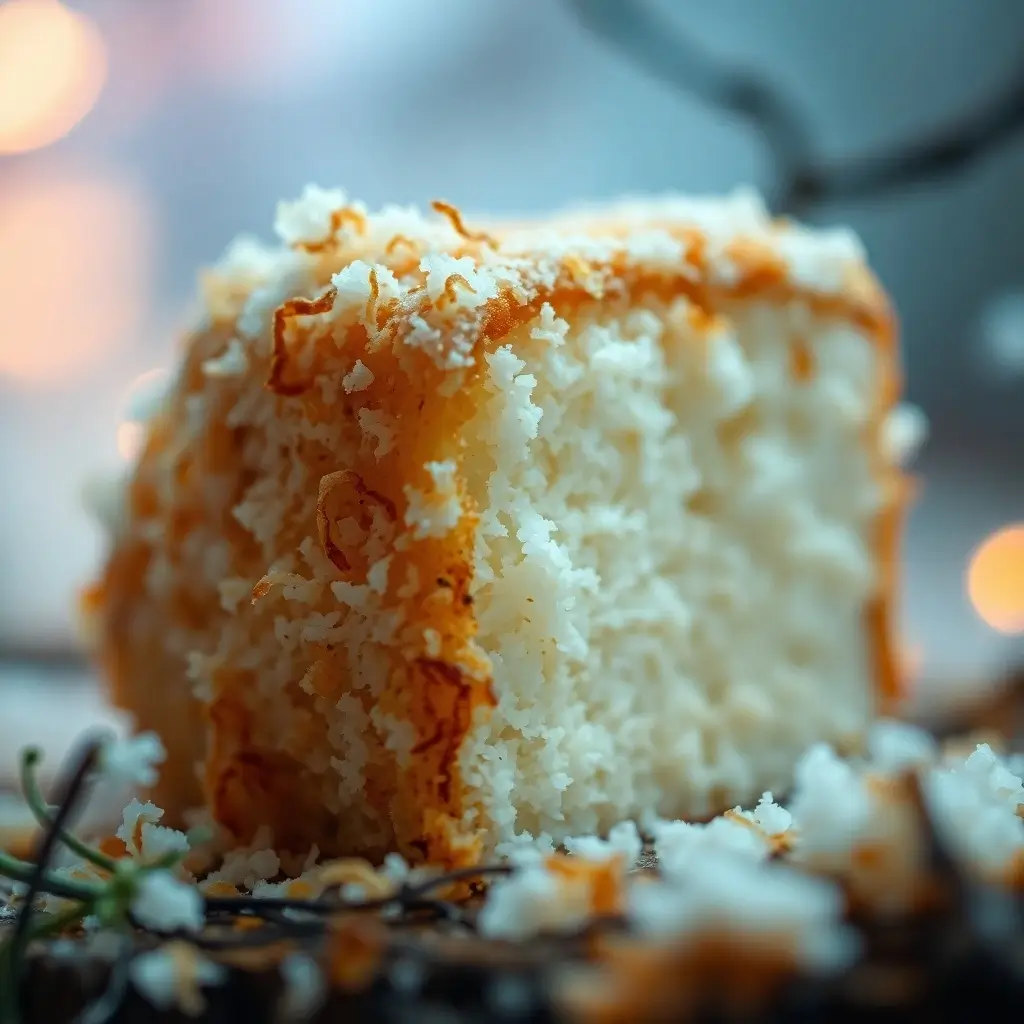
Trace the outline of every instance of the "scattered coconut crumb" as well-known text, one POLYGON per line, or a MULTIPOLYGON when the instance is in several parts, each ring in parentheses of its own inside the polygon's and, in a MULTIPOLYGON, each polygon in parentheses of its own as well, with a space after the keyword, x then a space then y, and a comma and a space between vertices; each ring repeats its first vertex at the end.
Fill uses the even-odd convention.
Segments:
POLYGON ((202 956, 191 943, 171 942, 153 951, 141 954, 132 960, 129 970, 130 980, 140 995, 161 1012, 177 1009, 190 1016, 199 1016, 207 1005, 201 991, 204 986, 212 986, 221 982, 227 973, 223 967, 202 956))
POLYGON ((796 835, 796 853, 800 859, 813 862, 825 869, 831 863, 843 863, 851 844, 869 820, 870 802, 864 780, 851 765, 841 760, 830 746, 816 743, 798 762, 795 772, 795 785, 790 810, 796 835))
MULTIPOLYGON (((1024 790, 1019 759, 1002 757, 986 742, 965 754, 952 745, 941 748, 927 732, 898 721, 879 721, 869 730, 866 759, 843 759, 826 744, 813 745, 797 763, 792 798, 787 808, 766 791, 752 810, 736 808, 705 823, 653 820, 649 829, 659 872, 634 871, 645 844, 634 821, 619 822, 605 836, 587 835, 565 840, 565 853, 553 852, 550 836, 525 834, 501 851, 517 870, 492 882, 479 915, 480 933, 493 939, 522 940, 545 933, 572 933, 597 917, 623 917, 644 937, 682 939, 711 932, 772 943, 810 969, 836 969, 848 963, 857 946, 842 922, 845 894, 878 908, 904 910, 911 905, 923 878, 922 842, 907 772, 917 772, 936 825, 955 857, 984 880, 1009 883, 1024 854, 1024 790)), ((162 869, 142 874, 130 910, 137 923, 159 933, 198 932, 205 923, 204 894, 249 892, 254 897, 316 898, 331 885, 353 900, 391 896, 401 884, 430 876, 430 867, 413 870, 399 853, 388 854, 380 868, 354 857, 317 864, 319 850, 288 860, 285 871, 302 869, 298 876, 281 878, 282 863, 265 830, 248 847, 227 852, 220 867, 195 884, 190 875, 162 869)), ((135 958, 130 975, 138 990, 160 1010, 176 1006, 191 1014, 202 1008, 201 986, 218 980, 220 969, 180 943, 135 958)), ((128 857, 148 861, 168 853, 189 853, 188 837, 158 824, 164 811, 135 797, 125 807, 116 836, 128 857)), ((163 749, 150 733, 104 747, 103 771, 152 780, 163 749)), ((324 981, 314 963, 298 953, 284 962, 285 1002, 294 1014, 311 1013, 323 998, 324 981)), ((96 879, 99 869, 88 863, 56 868, 59 877, 96 879)), ((16 906, 26 887, 12 884, 6 912, 16 906)), ((40 907, 58 911, 66 902, 43 894, 40 907)))
POLYGON ((926 782, 926 792, 940 833, 956 855, 975 867, 991 881, 1005 881, 1016 859, 1024 853, 1024 822, 1018 813, 1024 802, 1024 783, 994 752, 988 744, 979 744, 961 765, 938 768, 931 773, 926 782))
POLYGON ((251 889, 259 883, 276 876, 280 869, 280 860, 277 853, 271 846, 269 830, 261 829, 254 837, 248 847, 240 847, 227 852, 220 867, 209 875, 202 881, 204 886, 222 882, 251 889))
POLYGON ((357 360, 352 370, 343 378, 342 383, 345 392, 350 394, 354 392, 365 390, 375 379, 374 375, 361 360, 357 360))
POLYGON ((593 836, 588 836, 566 839, 564 846, 569 853, 593 860, 604 860, 614 856, 622 857, 624 865, 627 869, 633 868, 639 859, 643 849, 643 841, 634 822, 627 821, 618 824, 611 829, 606 839, 593 836))
POLYGON ((306 186, 298 200, 278 202, 274 226, 275 232, 283 243, 294 246, 304 243, 317 243, 325 241, 329 237, 332 226, 332 215, 345 206, 347 199, 345 192, 339 189, 325 189, 316 185, 311 184, 306 186))
POLYGON ((163 817, 164 811, 151 803, 142 803, 134 797, 124 809, 122 820, 114 835, 121 840, 130 856, 141 860, 152 861, 172 852, 187 854, 190 848, 187 836, 180 831, 156 824, 163 817))
POLYGON ((456 464, 452 461, 426 463, 425 468, 433 483, 433 488, 428 492, 408 486, 404 489, 409 504, 405 515, 406 523, 413 528, 413 536, 417 539, 446 536, 458 524, 462 511, 456 483, 456 464))
POLYGON ((882 438, 883 451, 894 465, 905 466, 912 462, 927 439, 929 428, 928 419, 921 409, 908 403, 899 403, 888 415, 883 425, 882 438))
POLYGON ((203 897, 194 884, 177 879, 170 871, 160 870, 145 873, 138 883, 137 893, 131 905, 132 916, 142 926, 161 933, 172 933, 180 931, 199 932, 204 927, 205 914, 203 897))
POLYGON ((923 766, 934 763, 938 754, 938 746, 934 738, 924 730, 911 724, 890 720, 882 720, 872 726, 868 734, 868 753, 872 767, 885 773, 897 774, 905 769, 923 766))
POLYGON ((100 752, 99 766, 104 776, 110 781, 134 786, 147 787, 154 785, 158 778, 157 768, 166 758, 166 751, 160 738, 153 732, 146 732, 124 739, 120 739, 104 744, 100 752))
POLYGON ((594 917, 619 912, 623 901, 623 875, 621 854, 595 861, 561 856, 556 854, 537 862, 523 865, 515 873, 492 883, 478 921, 481 934, 492 938, 521 939, 544 932, 565 932, 582 926, 594 917))
POLYGON ((685 884, 654 882, 633 886, 629 893, 628 918, 641 934, 663 938, 726 932, 747 940, 769 940, 776 946, 791 942, 801 964, 808 968, 835 969, 846 965, 857 953, 856 939, 841 922, 845 905, 838 886, 778 865, 760 865, 747 858, 727 854, 705 858, 693 869, 685 884))
POLYGON ((219 356, 204 361, 202 365, 203 372, 207 377, 216 378, 238 377, 244 375, 248 368, 248 359, 244 347, 238 338, 232 338, 224 352, 219 356))
POLYGON ((668 878, 684 878, 703 862, 725 856, 744 858, 755 862, 763 860, 768 856, 770 849, 767 839, 760 831, 733 817, 720 816, 705 824, 692 824, 684 821, 656 822, 652 828, 655 850, 662 873, 668 878))
POLYGON ((282 1018, 288 1020, 304 1020, 312 1017, 322 1004, 326 995, 326 984, 322 971, 311 957, 302 953, 293 953, 283 959, 279 967, 284 985, 279 1004, 279 1013, 282 1018))

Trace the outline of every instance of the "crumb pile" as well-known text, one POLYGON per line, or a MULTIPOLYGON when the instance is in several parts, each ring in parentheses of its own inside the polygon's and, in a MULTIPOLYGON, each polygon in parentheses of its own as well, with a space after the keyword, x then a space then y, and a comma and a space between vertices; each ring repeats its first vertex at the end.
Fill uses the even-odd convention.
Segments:
POLYGON ((274 849, 384 856, 459 865, 525 841, 558 842, 633 818, 709 815, 787 785, 799 754, 816 740, 857 751, 874 709, 900 692, 889 636, 897 523, 907 493, 898 467, 918 428, 895 404, 899 376, 890 311, 852 236, 772 221, 756 197, 631 203, 527 225, 466 226, 455 208, 438 203, 433 217, 391 206, 373 214, 341 193, 313 188, 278 209, 275 247, 242 238, 203 279, 204 319, 189 336, 170 392, 154 405, 143 450, 111 518, 113 549, 102 578, 85 597, 86 622, 117 701, 163 738, 171 757, 154 797, 177 825, 191 808, 204 808, 244 846, 266 827, 274 849))
MULTIPOLYGON (((766 792, 751 811, 736 808, 703 824, 654 818, 640 826, 622 821, 605 836, 570 837, 558 852, 542 842, 520 843, 506 875, 492 882, 471 918, 472 928, 452 933, 480 948, 479 938, 529 947, 546 936, 573 936, 604 922, 618 922, 616 931, 595 931, 582 988, 567 961, 557 989, 582 1020, 658 1019, 658 1004, 675 1018, 696 999, 708 971, 718 971, 727 990, 742 976, 742 998, 758 1004, 789 977, 838 976, 852 969, 864 952, 850 918, 901 921, 926 913, 937 897, 921 803, 966 877, 1005 896, 1024 885, 1024 762, 981 743, 939 745, 930 735, 910 725, 884 719, 871 727, 865 756, 843 759, 829 745, 815 744, 800 758, 791 797, 784 807, 766 792)), ((213 872, 194 860, 172 872, 153 873, 131 908, 136 922, 158 933, 203 934, 212 919, 203 902, 246 894, 258 900, 318 901, 333 892, 335 918, 323 959, 293 949, 281 966, 289 998, 318 998, 333 985, 357 989, 370 982, 387 945, 372 916, 351 913, 369 900, 386 921, 390 898, 438 873, 435 867, 412 868, 395 853, 378 869, 359 859, 321 859, 316 848, 285 865, 263 835, 250 848, 229 850, 213 872)), ((225 966, 179 940, 133 957, 130 973, 134 987, 157 1007, 176 1005, 193 1014, 202 1009, 199 987, 223 980, 225 966)), ((161 809, 133 800, 125 810, 121 827, 100 847, 115 858, 154 859, 189 846, 184 834, 160 825, 161 809)), ((149 736, 124 744, 121 764, 152 762, 162 754, 149 736)), ((73 861, 56 872, 58 877, 96 877, 92 867, 73 861)), ((42 895, 39 908, 57 914, 66 901, 42 895)), ((258 919, 241 917, 234 928, 258 927, 258 919)), ((299 901, 293 920, 304 920, 299 901)))

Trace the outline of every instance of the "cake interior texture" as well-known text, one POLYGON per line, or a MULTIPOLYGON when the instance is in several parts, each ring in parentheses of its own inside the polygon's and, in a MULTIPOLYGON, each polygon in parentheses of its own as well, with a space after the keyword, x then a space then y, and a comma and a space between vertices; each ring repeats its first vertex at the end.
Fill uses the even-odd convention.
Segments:
POLYGON ((905 490, 886 435, 898 386, 891 317, 853 239, 773 222, 754 199, 656 201, 530 225, 471 233, 449 206, 432 219, 404 209, 372 214, 339 194, 313 189, 278 212, 279 247, 240 241, 204 279, 205 318, 189 335, 174 384, 154 409, 145 447, 116 507, 110 560, 83 607, 116 700, 163 737, 170 754, 156 797, 173 818, 202 807, 242 843, 265 827, 281 849, 378 855, 395 848, 412 857, 458 863, 527 840, 603 832, 623 819, 709 815, 789 785, 795 760, 816 740, 855 751, 877 706, 897 693, 889 636, 895 529, 905 490))

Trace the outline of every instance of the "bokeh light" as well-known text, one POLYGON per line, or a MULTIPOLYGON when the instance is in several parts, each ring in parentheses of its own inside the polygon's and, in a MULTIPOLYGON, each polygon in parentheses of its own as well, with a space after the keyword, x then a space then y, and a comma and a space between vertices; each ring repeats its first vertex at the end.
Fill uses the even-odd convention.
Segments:
POLYGON ((20 153, 43 147, 66 135, 93 107, 102 89, 107 69, 106 49, 98 29, 85 15, 71 11, 56 0, 9 0, 0 5, 0 153, 20 153))
POLYGON ((144 196, 124 183, 98 177, 24 175, 6 179, 0 195, 0 288, 3 296, 4 330, 0 334, 0 375, 35 384, 63 382, 96 365, 128 341, 140 327, 148 296, 152 250, 151 210, 144 196))
POLYGON ((1014 380, 1024 374, 1024 291, 1012 291, 1001 295, 989 303, 983 311, 980 324, 981 338, 990 373, 998 378, 1014 380))
POLYGON ((976 550, 972 556, 968 571, 968 594, 977 614, 992 628, 1002 633, 1011 634, 1024 632, 1024 522, 1007 526, 992 534, 976 550))

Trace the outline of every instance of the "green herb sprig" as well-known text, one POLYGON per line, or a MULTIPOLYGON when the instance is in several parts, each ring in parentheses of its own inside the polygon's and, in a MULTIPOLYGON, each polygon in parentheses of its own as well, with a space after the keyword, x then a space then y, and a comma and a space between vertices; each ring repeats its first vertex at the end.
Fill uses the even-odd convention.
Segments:
POLYGON ((85 745, 63 785, 58 787, 59 799, 55 805, 45 801, 36 774, 44 755, 34 746, 22 751, 19 776, 25 801, 42 830, 34 858, 27 862, 0 850, 0 873, 24 888, 17 894, 18 912, 11 936, 0 944, 0 1024, 20 1024, 19 991, 26 950, 33 941, 54 936, 80 925, 86 917, 94 918, 99 926, 126 933, 132 926, 131 909, 144 876, 177 867, 186 854, 176 849, 148 862, 133 858, 115 859, 76 837, 70 830, 72 819, 102 760, 104 741, 93 740, 85 745), (61 844, 77 856, 96 875, 95 879, 75 878, 56 873, 49 868, 56 850, 61 844), (36 896, 47 893, 69 903, 56 912, 36 913, 36 896))

